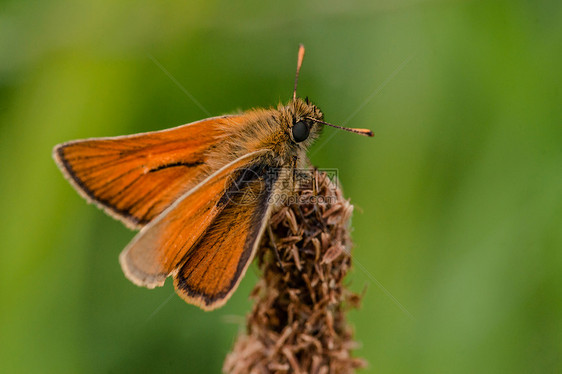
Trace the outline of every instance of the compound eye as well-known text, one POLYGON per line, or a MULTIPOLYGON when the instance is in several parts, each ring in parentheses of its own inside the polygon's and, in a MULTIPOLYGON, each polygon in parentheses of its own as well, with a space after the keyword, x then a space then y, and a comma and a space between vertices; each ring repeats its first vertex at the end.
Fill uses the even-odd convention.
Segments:
POLYGON ((294 141, 298 143, 303 141, 307 139, 309 135, 309 129, 307 125, 302 121, 299 121, 294 125, 292 129, 292 133, 294 141))

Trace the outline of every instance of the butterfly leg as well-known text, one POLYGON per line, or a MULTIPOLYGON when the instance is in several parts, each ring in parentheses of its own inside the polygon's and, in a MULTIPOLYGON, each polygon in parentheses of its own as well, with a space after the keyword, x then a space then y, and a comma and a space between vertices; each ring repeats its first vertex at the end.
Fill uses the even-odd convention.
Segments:
MULTIPOLYGON (((320 191, 319 190, 320 178, 325 177, 325 174, 322 174, 318 173, 318 169, 314 166, 314 173, 313 190, 314 196, 317 197, 320 191)), ((319 209, 317 204, 314 204, 313 207, 314 212, 319 223, 320 222, 324 222, 324 219, 322 219, 322 215, 319 209)))
POLYGON ((306 215, 303 211, 300 205, 298 204, 294 204, 295 211, 298 212, 299 217, 302 223, 304 223, 308 228, 309 226, 306 216, 309 214, 307 213, 306 215))
POLYGON ((316 197, 318 194, 318 189, 319 191, 318 184, 318 170, 315 166, 313 169, 313 181, 312 185, 313 189, 313 195, 316 197))
POLYGON ((293 156, 291 168, 292 189, 293 194, 294 193, 296 189, 296 175, 297 169, 297 156, 293 156))
POLYGON ((285 269, 280 256, 275 240, 270 224, 267 224, 267 229, 270 241, 277 260, 281 269, 285 274, 285 269))

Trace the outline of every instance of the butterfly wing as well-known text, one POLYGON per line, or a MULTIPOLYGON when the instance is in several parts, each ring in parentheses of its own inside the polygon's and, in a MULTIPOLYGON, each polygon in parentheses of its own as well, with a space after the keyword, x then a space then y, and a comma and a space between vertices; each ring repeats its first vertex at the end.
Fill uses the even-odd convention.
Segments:
POLYGON ((274 191, 274 187, 278 174, 271 172, 269 165, 254 163, 239 171, 230 187, 229 199, 226 205, 209 226, 204 235, 187 253, 174 277, 174 283, 177 293, 187 302, 198 306, 205 310, 211 310, 222 306, 230 297, 237 287, 255 254, 268 219, 271 207, 270 198, 274 191))
POLYGON ((177 199, 203 179, 208 172, 205 164, 208 153, 224 136, 224 126, 235 126, 241 123, 242 116, 223 116, 216 117, 161 131, 125 136, 79 140, 57 145, 53 151, 53 156, 62 172, 72 184, 88 201, 96 204, 131 228, 140 228, 152 220, 167 208, 177 199))
MULTIPOLYGON (((163 285, 167 276, 178 273, 180 267, 185 268, 186 261, 194 259, 195 253, 214 250, 220 246, 212 248, 203 247, 201 243, 207 243, 209 239, 222 235, 217 227, 237 225, 240 230, 247 220, 248 211, 254 212, 255 205, 238 205, 246 202, 243 195, 247 185, 246 180, 258 180, 259 173, 255 170, 255 165, 262 165, 261 158, 267 151, 256 151, 234 161, 217 171, 187 193, 141 230, 120 256, 120 261, 125 274, 135 284, 151 288, 163 285), (237 214, 233 215, 236 209, 237 214)), ((243 250, 235 241, 237 237, 231 239, 232 245, 226 250, 234 256, 243 250)), ((259 185, 254 182, 253 186, 257 189, 259 185)), ((260 217, 266 212, 257 212, 260 217)), ((236 231, 224 234, 229 236, 236 231)))

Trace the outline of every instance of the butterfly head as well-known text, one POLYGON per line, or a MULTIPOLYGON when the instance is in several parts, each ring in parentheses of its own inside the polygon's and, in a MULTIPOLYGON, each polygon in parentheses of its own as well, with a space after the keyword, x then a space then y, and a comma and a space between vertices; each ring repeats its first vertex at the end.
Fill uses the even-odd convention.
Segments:
POLYGON ((264 149, 270 150, 278 165, 288 165, 296 159, 301 160, 306 159, 306 152, 312 144, 320 135, 323 128, 329 126, 367 136, 374 136, 370 130, 349 128, 328 123, 324 121, 324 116, 321 110, 307 98, 298 98, 296 93, 299 73, 304 55, 304 48, 301 44, 299 50, 294 88, 292 98, 286 105, 280 104, 276 109, 272 108, 267 110, 257 109, 246 112, 243 131, 238 131, 238 127, 225 128, 226 145, 230 150, 224 153, 235 155, 241 155, 255 150, 264 149))
POLYGON ((282 120, 288 139, 292 145, 307 149, 320 134, 324 124, 318 121, 323 121, 323 113, 317 106, 310 102, 308 98, 303 99, 299 98, 295 98, 285 106, 278 108, 281 113, 282 120))
POLYGON ((318 107, 313 104, 306 98, 304 99, 298 98, 296 93, 297 89, 299 73, 301 68, 305 50, 301 43, 299 49, 292 101, 287 105, 286 109, 292 117, 292 124, 290 124, 290 130, 291 140, 295 143, 305 142, 307 147, 313 140, 317 138, 324 125, 333 127, 371 137, 373 136, 372 131, 365 129, 360 129, 348 128, 341 126, 331 124, 323 121, 323 114, 318 107), (306 142, 310 138, 310 141, 306 142))

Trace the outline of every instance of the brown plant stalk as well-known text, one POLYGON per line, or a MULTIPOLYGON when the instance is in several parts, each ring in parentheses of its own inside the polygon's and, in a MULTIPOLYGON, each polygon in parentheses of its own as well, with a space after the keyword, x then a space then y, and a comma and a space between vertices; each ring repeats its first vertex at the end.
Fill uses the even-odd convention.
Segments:
POLYGON ((356 347, 351 329, 345 318, 346 311, 359 305, 360 297, 343 286, 344 278, 351 266, 349 225, 353 207, 343 196, 335 181, 330 180, 324 173, 318 173, 314 189, 297 191, 298 203, 283 207, 273 214, 256 258, 262 275, 250 296, 256 301, 248 317, 246 332, 238 337, 232 350, 226 358, 223 368, 224 372, 231 374, 256 373, 349 373, 366 365, 364 360, 352 357, 351 351, 356 347))

